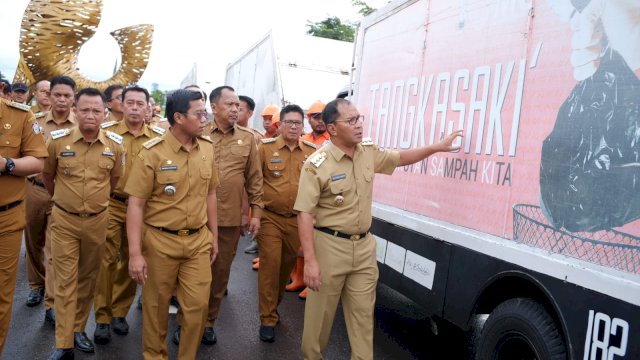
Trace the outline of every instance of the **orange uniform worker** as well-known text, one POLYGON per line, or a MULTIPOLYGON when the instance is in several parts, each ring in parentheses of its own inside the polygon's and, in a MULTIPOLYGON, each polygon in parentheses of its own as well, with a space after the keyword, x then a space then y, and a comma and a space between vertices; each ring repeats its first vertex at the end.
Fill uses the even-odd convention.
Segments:
MULTIPOLYGON (((201 340, 203 344, 212 345, 217 342, 214 327, 228 283, 232 262, 235 256, 241 231, 243 190, 247 192, 252 217, 249 224, 249 232, 257 234, 260 228, 260 220, 263 206, 262 197, 263 193, 262 188, 263 181, 256 141, 253 133, 245 128, 236 125, 240 100, 232 87, 220 86, 211 91, 210 98, 211 109, 214 116, 213 129, 209 136, 213 142, 217 163, 216 169, 220 182, 217 201, 219 253, 217 259, 211 266, 212 281, 207 319, 203 336, 201 340)), ((182 303, 177 318, 179 326, 186 326, 182 303)), ((173 336, 174 343, 180 343, 180 327, 178 327, 173 336)))
POLYGON ((115 333, 121 335, 128 335, 129 327, 126 317, 135 297, 136 289, 136 284, 129 275, 128 266, 129 255, 125 224, 128 196, 124 191, 124 187, 129 177, 132 163, 142 148, 144 143, 153 138, 164 134, 166 130, 153 126, 147 126, 144 121, 148 108, 149 94, 146 89, 136 86, 128 86, 122 93, 124 114, 123 121, 119 122, 114 121, 102 123, 101 127, 122 137, 126 154, 125 175, 121 176, 112 194, 109 203, 107 231, 105 249, 97 281, 94 303, 96 326, 94 334, 94 341, 99 344, 107 344, 111 338, 110 332, 112 328, 115 333))
POLYGON ((211 280, 210 264, 215 260, 217 253, 217 208, 216 189, 219 183, 215 169, 215 159, 213 147, 210 140, 202 135, 205 126, 206 114, 201 92, 181 89, 176 91, 168 98, 166 112, 172 127, 161 137, 149 140, 137 156, 132 167, 130 179, 125 186, 125 191, 130 195, 126 221, 129 244, 129 269, 131 277, 143 286, 143 358, 148 359, 168 359, 166 340, 168 321, 169 299, 177 286, 177 295, 184 317, 182 330, 184 337, 178 353, 178 359, 195 359, 206 318, 211 280))
POLYGON ((99 124, 105 119, 105 98, 99 90, 92 88, 85 88, 76 93, 74 109, 78 126, 71 129, 59 130, 51 133, 51 140, 48 144, 48 156, 43 171, 43 180, 54 204, 49 232, 55 277, 56 349, 50 356, 50 360, 73 357, 73 346, 83 352, 94 352, 94 346, 84 331, 93 301, 96 279, 103 254, 106 232, 109 197, 124 169, 124 151, 121 137, 115 133, 102 131, 99 124))
POLYGON ((40 129, 28 106, 12 103, 0 98, 0 190, 0 245, 0 357, 7 336, 12 312, 12 306, 22 238, 22 231, 25 226, 25 208, 23 201, 26 191, 25 176, 40 172, 43 167, 42 159, 48 155, 43 138, 39 133, 40 129))
POLYGON ((302 347, 303 359, 320 359, 327 345, 338 301, 342 303, 353 359, 373 359, 373 315, 378 271, 376 259, 376 240, 370 233, 373 182, 375 173, 391 174, 397 166, 402 166, 417 162, 436 152, 458 150, 451 143, 462 134, 460 129, 436 144, 425 147, 402 151, 394 151, 377 148, 370 139, 363 140, 363 118, 354 105, 344 99, 337 99, 328 103, 323 112, 323 118, 331 135, 331 141, 308 159, 301 174, 300 184, 294 209, 299 211, 298 220, 300 237, 305 257, 304 281, 311 290, 306 301, 302 347))
POLYGON ((278 135, 277 132, 279 118, 280 108, 274 104, 270 104, 263 109, 261 116, 263 119, 263 126, 265 130, 264 137, 269 138, 275 137, 278 135))
MULTIPOLYGON (((37 174, 27 178, 27 193, 25 201, 27 227, 25 227, 26 271, 30 292, 27 298, 26 305, 32 307, 40 304, 45 294, 45 320, 51 324, 55 324, 55 314, 53 308, 53 290, 54 286, 50 243, 47 239, 47 230, 52 209, 51 197, 45 188, 41 174, 37 174)), ((50 139, 51 132, 62 129, 70 128, 76 125, 75 116, 71 110, 75 93, 76 84, 70 77, 64 76, 53 77, 52 82, 46 81, 38 82, 38 94, 42 89, 42 84, 49 84, 48 92, 54 91, 52 97, 55 104, 49 112, 39 112, 35 115, 39 126, 39 130, 46 142, 50 139)))
POLYGON ((300 138, 304 124, 304 112, 298 105, 287 105, 281 111, 280 135, 275 138, 263 139, 259 148, 263 177, 263 199, 265 206, 261 221, 261 230, 257 237, 260 257, 260 270, 258 276, 260 322, 259 337, 262 341, 271 342, 275 341, 275 327, 279 320, 277 308, 280 303, 300 245, 296 213, 293 208, 298 190, 298 184, 303 163, 316 149, 315 145, 300 138))

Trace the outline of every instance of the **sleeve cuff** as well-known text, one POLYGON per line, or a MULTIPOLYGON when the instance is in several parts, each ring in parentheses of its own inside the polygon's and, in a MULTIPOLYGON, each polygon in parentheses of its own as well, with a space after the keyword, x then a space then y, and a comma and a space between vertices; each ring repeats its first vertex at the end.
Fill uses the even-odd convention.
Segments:
POLYGON ((261 207, 257 205, 251 205, 251 217, 254 218, 260 219, 262 215, 263 210, 262 207, 261 207))

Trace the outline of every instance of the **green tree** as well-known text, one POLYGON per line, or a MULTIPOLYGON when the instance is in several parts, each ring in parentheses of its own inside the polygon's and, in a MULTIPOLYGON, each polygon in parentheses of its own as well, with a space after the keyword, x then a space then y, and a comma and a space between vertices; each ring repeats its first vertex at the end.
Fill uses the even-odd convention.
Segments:
POLYGON ((157 89, 153 91, 152 90, 151 97, 154 99, 155 103, 163 108, 164 108, 165 101, 166 97, 166 93, 160 90, 157 89))
POLYGON ((329 17, 322 21, 313 23, 313 22, 308 21, 307 28, 308 26, 307 34, 314 36, 350 42, 354 42, 355 32, 355 26, 349 22, 343 23, 338 17, 334 16, 333 17, 329 17))
POLYGON ((352 5, 356 7, 359 7, 358 13, 364 16, 366 16, 376 10, 376 9, 369 6, 365 1, 361 0, 352 0, 352 5))

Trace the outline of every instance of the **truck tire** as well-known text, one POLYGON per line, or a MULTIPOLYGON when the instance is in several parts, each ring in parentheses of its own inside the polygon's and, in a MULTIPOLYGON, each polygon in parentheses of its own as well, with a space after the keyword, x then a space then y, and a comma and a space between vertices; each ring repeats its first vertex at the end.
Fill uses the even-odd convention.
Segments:
POLYGON ((498 305, 490 315, 484 325, 475 346, 476 360, 510 360, 514 359, 527 360, 531 359, 544 360, 563 360, 567 359, 566 347, 554 321, 544 307, 534 300, 526 298, 514 298, 506 301, 498 305))

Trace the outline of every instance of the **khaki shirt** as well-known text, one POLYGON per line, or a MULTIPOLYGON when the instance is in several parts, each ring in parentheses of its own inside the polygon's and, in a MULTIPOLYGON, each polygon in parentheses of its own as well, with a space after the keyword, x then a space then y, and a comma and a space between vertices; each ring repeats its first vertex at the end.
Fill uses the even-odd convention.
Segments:
POLYGON ((374 173, 391 174, 398 165, 400 158, 399 152, 390 150, 380 149, 369 141, 357 145, 353 159, 348 156, 331 142, 320 149, 305 162, 301 176, 299 189, 294 209, 300 212, 315 214, 315 227, 328 227, 334 230, 350 234, 358 234, 368 231, 371 225, 371 213, 374 173))
POLYGON ((123 145, 126 156, 124 175, 120 177, 116 187, 113 191, 116 195, 123 197, 127 196, 124 191, 124 187, 130 175, 130 170, 135 159, 146 141, 164 134, 166 130, 153 126, 148 126, 143 123, 141 132, 136 136, 131 133, 125 121, 119 122, 110 122, 104 123, 100 126, 106 130, 111 131, 123 137, 123 145))
MULTIPOLYGON (((10 105, 11 103, 4 100, 0 100, 0 155, 5 158, 17 159, 26 156, 33 156, 37 158, 43 158, 48 156, 43 138, 39 134, 39 126, 35 120, 33 115, 28 109, 19 107, 21 105, 10 105)), ((6 205, 24 199, 26 188, 24 177, 9 175, 2 169, 3 173, 0 173, 0 205, 6 205)), ((0 224, 2 231, 9 229, 9 224, 0 224)))
POLYGON ((42 116, 46 115, 50 110, 44 110, 40 108, 39 104, 36 103, 36 104, 31 107, 30 110, 33 112, 37 119, 42 116))
POLYGON ((130 179, 126 184, 124 190, 127 194, 147 200, 145 205, 144 222, 149 225, 173 230, 194 229, 204 226, 207 222, 207 204, 206 199, 209 192, 215 189, 220 184, 215 170, 215 158, 211 141, 202 137, 194 140, 194 145, 190 152, 186 151, 178 140, 169 130, 163 136, 149 141, 135 158, 132 166, 130 179), (175 189, 173 196, 169 189, 175 189))
POLYGON ((296 147, 292 151, 286 144, 281 135, 276 138, 268 139, 264 139, 259 147, 260 158, 263 177, 263 189, 264 193, 263 198, 265 209, 281 215, 289 215, 294 214, 293 207, 296 199, 302 166, 308 157, 317 150, 313 143, 305 142, 300 138, 296 147))
POLYGON ((67 134, 59 136, 54 132, 48 146, 49 156, 45 162, 43 173, 54 174, 55 182, 55 189, 52 200, 66 210, 71 212, 86 213, 98 213, 108 206, 111 189, 111 178, 123 176, 125 158, 123 146, 118 142, 108 137, 106 132, 100 128, 97 139, 91 143, 86 143, 78 127, 59 131, 67 134))
POLYGON ((168 120, 157 115, 154 115, 149 122, 150 127, 151 126, 156 126, 166 130, 168 130, 170 126, 168 120))
POLYGON ((116 122, 120 122, 121 120, 120 121, 117 117, 116 118, 110 110, 108 113, 108 114, 107 118, 103 121, 108 122, 114 121, 116 122))
MULTIPOLYGON (((74 115, 73 111, 70 111, 68 116, 63 122, 59 124, 54 121, 53 116, 51 111, 43 113, 37 113, 41 115, 36 115, 36 120, 40 127, 40 132, 43 136, 46 144, 50 139, 50 135, 52 131, 63 129, 71 128, 76 125, 75 115, 74 115)), ((38 174, 31 176, 37 180, 37 181, 42 182, 42 174, 38 172, 38 174)))
POLYGON ((253 133, 245 128, 238 126, 232 127, 227 133, 223 133, 214 121, 210 137, 213 143, 217 164, 217 170, 220 181, 220 186, 217 192, 218 202, 218 226, 240 226, 242 218, 242 207, 243 189, 246 189, 253 218, 260 218, 263 206, 262 195, 263 178, 260 168, 260 161, 256 141, 253 133))

